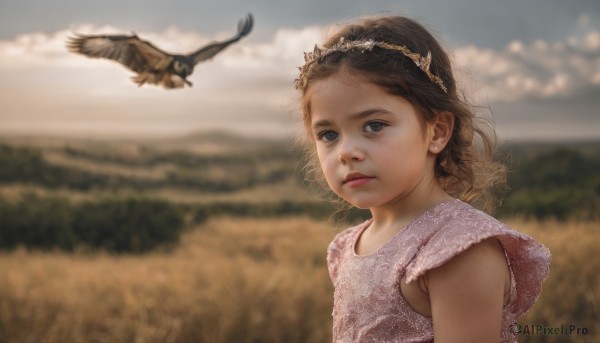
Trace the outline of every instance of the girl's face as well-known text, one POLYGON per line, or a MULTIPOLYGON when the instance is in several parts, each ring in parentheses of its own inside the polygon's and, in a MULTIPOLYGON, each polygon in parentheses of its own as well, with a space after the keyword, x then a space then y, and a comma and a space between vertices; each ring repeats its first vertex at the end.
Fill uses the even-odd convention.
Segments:
POLYGON ((310 124, 320 164, 330 188, 342 198, 358 208, 373 208, 389 205, 407 198, 421 189, 425 189, 434 179, 435 148, 430 141, 433 133, 431 125, 426 123, 421 124, 416 110, 406 99, 390 94, 378 86, 343 72, 313 83, 308 91, 311 120, 310 124))

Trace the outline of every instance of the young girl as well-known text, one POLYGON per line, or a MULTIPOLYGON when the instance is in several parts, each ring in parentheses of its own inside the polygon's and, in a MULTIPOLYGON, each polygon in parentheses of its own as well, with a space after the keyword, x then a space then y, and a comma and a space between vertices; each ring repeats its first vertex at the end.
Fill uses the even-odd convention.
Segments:
POLYGON ((488 210, 493 202, 491 188, 503 179, 504 168, 491 160, 493 139, 474 126, 474 113, 459 95, 448 56, 429 32, 413 20, 401 17, 382 17, 347 26, 306 56, 295 86, 302 92, 304 122, 313 155, 331 189, 341 198, 356 207, 370 210, 372 218, 337 235, 329 246, 327 260, 330 275, 335 288, 333 316, 333 342, 516 342, 515 321, 535 303, 541 291, 541 286, 549 271, 549 251, 530 237, 515 231, 469 204, 474 203, 488 210))

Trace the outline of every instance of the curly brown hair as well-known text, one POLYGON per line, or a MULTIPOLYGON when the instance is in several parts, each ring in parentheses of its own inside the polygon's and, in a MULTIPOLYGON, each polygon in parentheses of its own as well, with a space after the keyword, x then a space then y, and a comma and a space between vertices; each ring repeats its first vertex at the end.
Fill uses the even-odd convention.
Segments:
POLYGON ((450 112, 454 117, 454 128, 448 144, 436 157, 435 174, 445 191, 452 196, 491 213, 499 202, 494 191, 500 185, 505 185, 506 173, 505 166, 494 160, 496 137, 491 121, 475 116, 475 109, 458 89, 449 57, 434 37, 420 24, 409 18, 397 16, 380 17, 364 19, 357 23, 348 25, 325 41, 322 48, 330 48, 342 38, 346 41, 371 40, 406 46, 410 51, 426 56, 430 51, 432 59, 429 71, 440 77, 447 89, 447 93, 443 92, 412 60, 394 51, 375 47, 371 52, 364 53, 359 50, 332 53, 315 63, 303 73, 302 102, 303 119, 306 134, 303 138, 307 159, 306 171, 318 181, 323 180, 310 127, 311 116, 308 90, 313 82, 332 76, 343 69, 349 70, 393 95, 402 97, 409 101, 422 116, 421 121, 433 121, 441 112, 450 112))

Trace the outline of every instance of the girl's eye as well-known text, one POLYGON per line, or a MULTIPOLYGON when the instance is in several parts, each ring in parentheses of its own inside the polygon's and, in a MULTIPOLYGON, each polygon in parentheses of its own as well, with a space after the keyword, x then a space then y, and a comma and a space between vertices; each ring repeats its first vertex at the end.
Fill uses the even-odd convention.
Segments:
POLYGON ((338 138, 338 133, 334 131, 323 131, 318 134, 318 138, 319 140, 328 141, 332 141, 338 138))
POLYGON ((367 132, 376 132, 381 131, 385 126, 386 128, 387 124, 380 122, 368 122, 364 127, 364 131, 367 132))

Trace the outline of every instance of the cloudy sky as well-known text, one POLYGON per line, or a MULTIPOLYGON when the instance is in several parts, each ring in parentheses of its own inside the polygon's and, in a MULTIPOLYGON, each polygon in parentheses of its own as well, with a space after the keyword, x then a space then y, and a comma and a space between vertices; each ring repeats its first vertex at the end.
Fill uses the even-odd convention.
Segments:
POLYGON ((298 103, 292 84, 303 53, 341 25, 366 15, 381 14, 407 15, 423 22, 446 46, 454 60, 460 80, 476 104, 490 107, 501 138, 507 140, 539 139, 554 140, 591 138, 600 139, 600 2, 596 0, 441 0, 397 1, 307 0, 300 1, 234 0, 215 1, 193 0, 84 1, 80 0, 0 0, 0 134, 66 134, 82 136, 121 136, 179 135, 204 130, 225 129, 252 136, 282 137, 294 135, 298 127, 298 103), (198 65, 190 78, 195 87, 171 91, 152 86, 137 87, 129 78, 133 73, 112 61, 90 59, 66 52, 64 41, 70 33, 128 33, 133 31, 169 52, 187 53, 213 40, 223 39, 235 33, 238 20, 249 12, 255 16, 255 28, 253 33, 209 62, 198 65))

